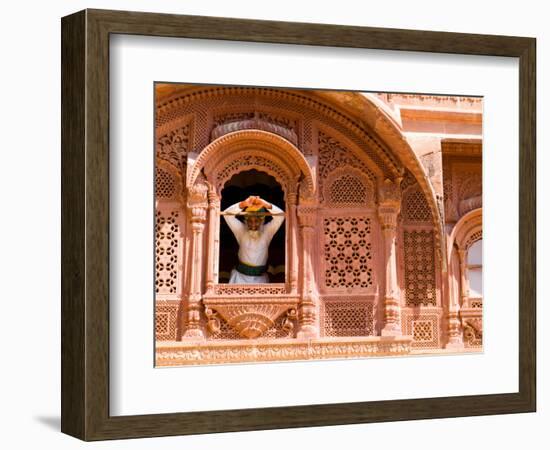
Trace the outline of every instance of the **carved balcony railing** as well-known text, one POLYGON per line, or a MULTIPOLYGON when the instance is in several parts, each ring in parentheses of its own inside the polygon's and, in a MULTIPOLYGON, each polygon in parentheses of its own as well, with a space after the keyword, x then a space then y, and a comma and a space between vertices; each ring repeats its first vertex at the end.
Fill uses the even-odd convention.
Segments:
POLYGON ((295 316, 300 296, 288 294, 285 284, 272 284, 221 284, 215 285, 212 291, 203 295, 203 301, 210 331, 215 332, 220 326, 218 315, 230 325, 243 338, 253 339, 259 337, 273 326, 279 317, 286 313, 289 320, 285 320, 286 326, 291 326, 291 319, 295 316))

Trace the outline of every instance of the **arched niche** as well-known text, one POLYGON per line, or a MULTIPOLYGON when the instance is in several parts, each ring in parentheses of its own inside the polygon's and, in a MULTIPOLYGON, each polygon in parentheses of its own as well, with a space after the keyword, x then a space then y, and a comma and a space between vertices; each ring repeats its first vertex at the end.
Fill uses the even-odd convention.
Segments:
POLYGON ((467 251, 470 245, 482 237, 482 208, 478 208, 464 215, 454 226, 450 236, 450 244, 448 254, 448 258, 450 258, 453 245, 455 244, 459 251, 467 251))
MULTIPOLYGON (((298 245, 298 206, 314 204, 317 187, 314 173, 307 160, 293 144, 280 136, 263 130, 239 130, 220 137, 204 148, 195 160, 188 164, 187 187, 191 197, 194 192, 207 190, 207 195, 203 195, 202 200, 188 203, 192 222, 199 222, 205 218, 207 234, 205 252, 205 290, 202 299, 211 332, 216 329, 221 317, 243 337, 250 338, 258 336, 283 315, 294 316, 302 298, 298 290, 298 267, 300 263, 298 248, 304 248, 306 244, 298 245), (252 170, 267 174, 279 184, 285 196, 286 249, 288 274, 284 283, 249 284, 245 285, 219 283, 219 274, 221 194, 228 181, 238 174, 252 170)), ((197 290, 203 276, 195 272, 197 290)), ((201 238, 197 238, 196 249, 200 246, 201 238)), ((309 272, 303 268, 302 273, 309 272)), ((195 253, 200 256, 201 250, 195 253)))
POLYGON ((312 170, 306 159, 295 146, 283 138, 275 134, 260 130, 240 130, 225 135, 217 139, 207 146, 199 155, 189 172, 187 183, 188 190, 196 183, 202 173, 218 194, 229 179, 234 175, 242 171, 254 169, 271 175, 281 184, 286 196, 293 194, 298 194, 298 183, 300 183, 300 195, 304 198, 312 198, 316 191, 316 181, 312 170))
MULTIPOLYGON (((471 302, 469 289, 468 276, 468 251, 473 244, 483 238, 483 231, 482 208, 478 208, 466 214, 457 222, 452 231, 449 240, 450 242, 448 254, 448 260, 450 264, 453 259, 457 260, 458 266, 452 275, 460 282, 460 302, 462 310, 463 322, 467 318, 474 318, 481 317, 481 311, 475 312, 475 309, 481 308, 482 299, 475 299, 475 305, 471 302)), ((457 304, 459 299, 453 298, 449 298, 449 305, 457 304)))

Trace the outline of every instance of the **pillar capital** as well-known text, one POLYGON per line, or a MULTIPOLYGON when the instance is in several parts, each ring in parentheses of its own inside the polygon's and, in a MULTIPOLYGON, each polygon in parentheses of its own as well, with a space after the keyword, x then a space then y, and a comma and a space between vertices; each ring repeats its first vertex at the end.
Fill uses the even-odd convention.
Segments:
POLYGON ((303 205, 299 204, 297 210, 298 219, 300 227, 305 228, 313 228, 315 225, 315 221, 317 209, 315 206, 307 205, 303 205))
POLYGON ((203 224, 206 220, 206 214, 208 206, 208 186, 204 183, 198 182, 188 189, 187 204, 189 210, 192 223, 199 223, 203 224))
POLYGON ((389 179, 385 179, 381 184, 379 188, 379 203, 381 207, 391 207, 396 208, 398 213, 401 205, 401 191, 400 187, 401 177, 393 181, 389 179))

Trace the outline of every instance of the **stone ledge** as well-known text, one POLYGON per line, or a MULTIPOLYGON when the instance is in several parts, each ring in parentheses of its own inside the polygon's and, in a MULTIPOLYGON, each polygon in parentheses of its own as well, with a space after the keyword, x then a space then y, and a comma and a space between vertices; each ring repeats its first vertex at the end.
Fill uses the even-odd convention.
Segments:
POLYGON ((188 342, 159 342, 156 346, 156 366, 161 367, 206 364, 224 364, 233 363, 302 360, 337 359, 369 357, 396 356, 410 354, 411 348, 412 336, 397 336, 395 337, 360 337, 338 338, 324 338, 304 340, 294 339, 282 339, 274 341, 266 341, 258 340, 254 342, 247 340, 188 342))

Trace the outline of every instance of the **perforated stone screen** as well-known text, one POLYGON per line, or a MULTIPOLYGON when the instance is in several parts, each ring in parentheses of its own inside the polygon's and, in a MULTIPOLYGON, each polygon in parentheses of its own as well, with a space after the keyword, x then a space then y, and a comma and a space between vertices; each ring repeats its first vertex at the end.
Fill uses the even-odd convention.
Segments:
POLYGON ((325 336, 365 336, 374 335, 374 307, 372 303, 345 301, 336 301, 333 300, 324 302, 324 322, 323 326, 325 336))
POLYGON ((155 281, 157 294, 177 294, 178 248, 180 244, 179 235, 180 229, 176 221, 180 213, 174 210, 169 212, 164 212, 157 209, 156 218, 156 274, 155 281))
POLYGON ((177 340, 177 318, 178 304, 177 303, 160 302, 162 303, 157 302, 155 318, 155 336, 157 340, 177 340))
POLYGON ((373 284, 372 252, 371 231, 371 219, 366 217, 325 217, 323 221, 324 243, 324 257, 325 263, 324 284, 325 288, 354 288, 365 289, 373 284))
POLYGON ((176 185, 174 177, 167 171, 161 168, 157 168, 156 173, 155 193, 157 198, 165 198, 169 199, 174 197, 176 193, 176 185))
POLYGON ((434 248, 434 235, 433 231, 421 230, 416 231, 404 231, 404 246, 405 284, 406 304, 409 306, 436 306, 436 288, 434 248))
POLYGON ((404 220, 408 222, 428 222, 432 219, 430 208, 423 192, 422 192, 417 188, 410 188, 404 193, 402 212, 404 220))
POLYGON ((367 203, 368 195, 368 188, 362 180, 356 176, 352 175, 343 175, 333 181, 329 189, 329 203, 336 205, 363 205, 367 203))
POLYGON ((403 317, 403 333, 407 335, 411 335, 413 338, 412 346, 416 348, 439 348, 441 344, 440 333, 440 323, 438 313, 419 313, 406 312, 403 317))

